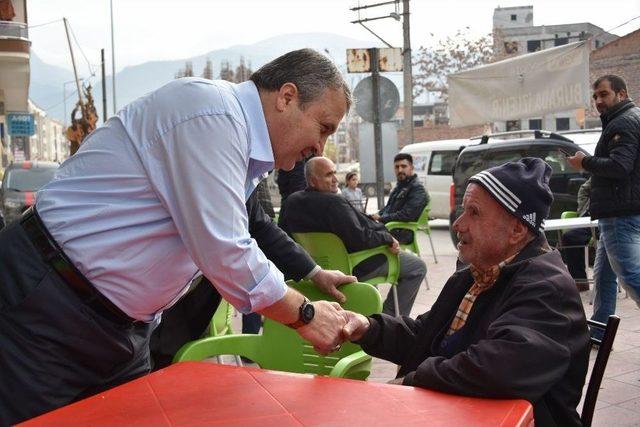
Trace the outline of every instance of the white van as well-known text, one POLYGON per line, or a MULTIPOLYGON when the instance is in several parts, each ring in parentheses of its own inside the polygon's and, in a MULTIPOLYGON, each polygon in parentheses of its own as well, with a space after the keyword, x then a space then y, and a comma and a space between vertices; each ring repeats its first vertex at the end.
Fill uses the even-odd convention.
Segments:
POLYGON ((461 150, 469 144, 478 144, 480 140, 458 139, 413 143, 402 148, 401 152, 412 154, 415 172, 429 193, 431 204, 430 218, 449 219, 450 209, 450 188, 452 184, 452 169, 461 150))

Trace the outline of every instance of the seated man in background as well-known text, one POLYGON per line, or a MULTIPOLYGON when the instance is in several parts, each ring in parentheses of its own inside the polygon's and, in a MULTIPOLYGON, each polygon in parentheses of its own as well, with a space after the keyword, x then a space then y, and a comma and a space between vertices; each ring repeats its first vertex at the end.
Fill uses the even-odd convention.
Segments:
MULTIPOLYGON (((394 253, 398 253, 399 245, 383 225, 372 220, 350 204, 347 200, 338 193, 338 183, 334 162, 324 157, 317 157, 308 161, 305 167, 305 174, 308 186, 305 191, 300 191, 289 196, 281 210, 279 226, 289 234, 300 232, 328 232, 337 235, 343 242, 348 252, 354 252, 383 245, 389 245, 394 253)), ((398 302, 401 315, 409 315, 420 285, 426 273, 426 265, 420 258, 411 253, 401 252, 399 253, 400 273, 398 281, 398 302)), ((382 255, 364 261, 355 267, 353 274, 364 282, 369 278, 387 275, 388 264, 382 255)), ((390 292, 384 303, 383 312, 391 315, 395 314, 393 294, 390 292)))
POLYGON ((430 311, 414 319, 375 314, 368 318, 352 312, 344 312, 347 322, 343 330, 343 338, 357 342, 369 354, 402 365, 394 383, 428 388, 448 393, 489 398, 521 398, 532 402, 536 426, 581 426, 577 410, 589 361, 589 336, 583 307, 577 290, 558 252, 550 248, 542 231, 553 197, 548 185, 551 168, 539 158, 526 158, 489 169, 471 177, 463 201, 463 212, 453 225, 460 241, 458 245, 459 255, 469 266, 455 272, 448 281, 430 311))
MULTIPOLYGON (((575 246, 587 246, 592 237, 592 233, 590 228, 577 228, 563 232, 561 239, 562 251, 569 271, 574 280, 579 291, 589 291, 589 285, 586 272, 586 265, 584 255, 584 248, 575 246)), ((577 199, 578 204, 577 210, 579 217, 589 216, 589 207, 591 187, 591 179, 589 178, 580 188, 578 192, 577 199)))
MULTIPOLYGON (((413 157, 407 153, 398 153, 394 159, 394 169, 397 180, 397 184, 390 194, 388 202, 382 210, 377 214, 373 214, 372 218, 383 223, 394 221, 399 221, 408 222, 417 221, 430 200, 427 192, 414 173, 413 162, 413 157)), ((390 232, 401 244, 408 244, 413 242, 413 232, 405 229, 395 229, 390 232)))

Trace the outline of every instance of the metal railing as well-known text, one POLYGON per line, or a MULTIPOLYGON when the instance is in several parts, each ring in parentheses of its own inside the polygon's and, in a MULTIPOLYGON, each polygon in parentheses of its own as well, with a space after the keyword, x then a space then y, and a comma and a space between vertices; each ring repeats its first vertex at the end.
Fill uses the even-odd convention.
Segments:
POLYGON ((28 28, 27 24, 23 23, 8 21, 0 21, 0 38, 15 38, 28 39, 28 28))

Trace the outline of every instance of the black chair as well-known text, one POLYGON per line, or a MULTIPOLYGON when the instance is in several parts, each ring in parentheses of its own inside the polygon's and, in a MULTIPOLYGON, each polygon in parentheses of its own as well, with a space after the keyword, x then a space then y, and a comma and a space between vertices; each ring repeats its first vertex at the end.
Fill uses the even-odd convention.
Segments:
POLYGON ((582 411, 581 418, 583 426, 587 427, 591 426, 596 403, 599 390, 617 331, 620 321, 619 316, 611 315, 606 324, 592 320, 587 321, 590 328, 604 331, 602 341, 592 337, 590 339, 590 350, 594 345, 599 346, 594 366, 589 381, 582 411))

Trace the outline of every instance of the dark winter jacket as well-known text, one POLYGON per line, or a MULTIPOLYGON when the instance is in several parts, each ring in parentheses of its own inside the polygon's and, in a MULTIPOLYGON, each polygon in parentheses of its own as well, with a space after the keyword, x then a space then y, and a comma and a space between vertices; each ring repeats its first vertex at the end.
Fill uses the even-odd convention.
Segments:
MULTIPOLYGON (((406 222, 417 221, 425 207, 429 201, 429 197, 424 187, 419 181, 416 174, 398 183, 392 191, 386 205, 380 212, 380 221, 384 223, 395 221, 401 221, 406 222)), ((411 243, 413 239, 413 234, 410 230, 396 229, 392 233, 399 242, 404 244, 411 243)))
MULTIPOLYGON (((279 220, 279 226, 288 233, 323 232, 329 232, 338 236, 343 242, 346 249, 350 253, 393 243, 392 237, 383 224, 374 221, 351 205, 342 195, 306 189, 305 191, 296 192, 288 197, 281 209, 279 220)), ((366 274, 384 262, 384 256, 375 256, 359 264, 353 272, 356 276, 366 274)))
POLYGON ((584 158, 582 164, 584 169, 593 174, 590 210, 592 218, 604 218, 640 214, 640 110, 632 101, 626 100, 619 103, 601 116, 603 131, 595 150, 594 156, 588 156, 584 158))
POLYGON ((503 268, 493 288, 479 295, 472 308, 465 326, 443 342, 443 337, 448 329, 460 303, 474 281, 468 268, 457 271, 448 281, 430 311, 414 319, 377 314, 370 317, 371 327, 359 343, 367 353, 401 365, 398 377, 404 377, 403 384, 428 388, 454 394, 493 398, 523 398, 533 403, 536 426, 581 426, 576 409, 580 399, 589 360, 589 338, 584 311, 575 284, 557 251, 550 250, 543 234, 526 246, 512 262, 503 268))

